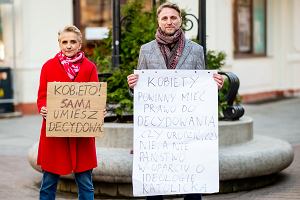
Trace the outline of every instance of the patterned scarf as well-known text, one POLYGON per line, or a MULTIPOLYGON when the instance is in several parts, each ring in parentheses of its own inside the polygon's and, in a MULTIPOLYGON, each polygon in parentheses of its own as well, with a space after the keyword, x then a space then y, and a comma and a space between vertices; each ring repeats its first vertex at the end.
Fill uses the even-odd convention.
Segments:
POLYGON ((85 57, 84 52, 81 51, 76 54, 76 55, 72 57, 68 57, 66 56, 61 52, 58 53, 57 56, 60 61, 61 64, 63 65, 64 69, 71 80, 74 80, 78 73, 80 69, 80 66, 82 62, 85 57))
POLYGON ((159 28, 158 28, 155 36, 159 46, 161 52, 162 52, 166 65, 168 69, 175 69, 180 57, 182 54, 184 48, 185 42, 184 34, 182 29, 178 29, 172 36, 167 35, 159 28))

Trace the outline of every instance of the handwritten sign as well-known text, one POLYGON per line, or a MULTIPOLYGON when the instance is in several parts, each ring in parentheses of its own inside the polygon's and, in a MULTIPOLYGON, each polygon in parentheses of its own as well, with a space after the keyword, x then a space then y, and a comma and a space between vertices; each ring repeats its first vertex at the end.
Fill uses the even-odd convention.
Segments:
POLYGON ((218 105, 217 86, 211 75, 216 71, 196 70, 146 70, 142 71, 136 70, 134 73, 139 75, 139 79, 134 91, 134 148, 133 171, 132 182, 133 180, 133 192, 134 196, 144 196, 174 194, 201 193, 213 193, 219 191, 218 136, 218 105))
POLYGON ((47 89, 47 104, 48 112, 46 122, 46 137, 89 137, 100 136, 103 134, 104 112, 106 104, 106 96, 107 84, 102 82, 101 83, 97 82, 49 82, 47 89))

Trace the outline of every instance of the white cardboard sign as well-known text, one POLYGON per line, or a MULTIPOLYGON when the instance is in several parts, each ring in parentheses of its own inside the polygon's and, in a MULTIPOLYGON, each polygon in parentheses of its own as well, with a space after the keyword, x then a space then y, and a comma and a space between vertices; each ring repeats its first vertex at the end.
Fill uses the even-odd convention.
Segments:
POLYGON ((199 70, 136 70, 134 73, 139 75, 139 79, 137 84, 134 89, 134 148, 133 171, 132 179, 134 196, 142 196, 195 193, 213 193, 219 191, 219 172, 218 149, 218 103, 217 86, 211 75, 217 71, 199 70))

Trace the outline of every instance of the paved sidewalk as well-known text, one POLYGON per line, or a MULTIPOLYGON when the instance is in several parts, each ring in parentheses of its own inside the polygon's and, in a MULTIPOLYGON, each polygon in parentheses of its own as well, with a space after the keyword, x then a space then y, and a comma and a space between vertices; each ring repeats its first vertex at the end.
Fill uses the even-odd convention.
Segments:
MULTIPOLYGON (((300 111, 300 98, 291 99, 257 105, 245 105, 247 116, 251 116, 254 120, 254 133, 264 135, 275 137, 289 141, 294 146, 295 152, 295 159, 291 166, 282 172, 279 179, 275 184, 262 188, 254 190, 228 194, 208 195, 204 196, 203 200, 269 200, 293 200, 300 199, 300 125, 299 121, 300 111)), ((0 119, 0 200, 34 200, 38 199, 38 186, 34 184, 41 179, 41 175, 32 169, 27 160, 27 151, 38 139, 41 120, 40 116, 25 116, 25 117, 6 119, 0 119)), ((58 193, 57 200, 70 199, 78 199, 73 195, 58 193)))
POLYGON ((245 191, 236 193, 232 193, 219 195, 213 195, 205 196, 204 200, 300 200, 300 145, 294 146, 295 152, 295 158, 293 163, 288 168, 281 172, 277 182, 269 186, 249 191, 245 191))

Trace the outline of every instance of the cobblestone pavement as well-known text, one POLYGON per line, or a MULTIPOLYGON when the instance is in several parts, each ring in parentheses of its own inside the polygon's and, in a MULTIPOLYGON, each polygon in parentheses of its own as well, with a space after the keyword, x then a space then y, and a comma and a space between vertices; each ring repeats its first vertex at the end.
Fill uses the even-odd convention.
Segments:
MULTIPOLYGON (((300 199, 300 125, 299 121, 300 105, 300 97, 291 99, 257 105, 245 105, 246 111, 246 115, 251 116, 254 120, 254 133, 264 135, 275 137, 289 141, 293 145, 295 152, 295 159, 291 166, 280 173, 279 180, 275 183, 266 187, 250 191, 246 191, 235 193, 211 195, 205 195, 203 200, 261 200, 293 200, 300 199)), ((25 116, 25 117, 6 119, 0 119, 0 200, 34 200, 38 199, 38 186, 35 184, 41 179, 41 175, 32 169, 27 160, 27 150, 38 140, 41 118, 38 116, 25 116)), ((78 199, 74 195, 58 193, 57 200, 70 199, 78 199)))

